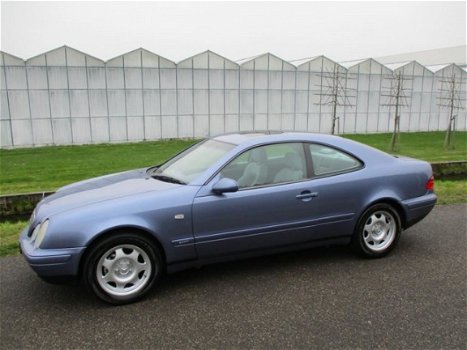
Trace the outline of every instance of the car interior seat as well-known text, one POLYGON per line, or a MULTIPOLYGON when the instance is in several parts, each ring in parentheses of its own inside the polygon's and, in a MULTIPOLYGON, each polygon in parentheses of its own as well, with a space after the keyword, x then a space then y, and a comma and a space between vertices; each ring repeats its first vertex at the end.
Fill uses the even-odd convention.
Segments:
POLYGON ((274 178, 274 183, 293 181, 296 181, 304 178, 304 168, 303 163, 301 158, 298 154, 294 153, 287 153, 284 158, 284 167, 278 172, 274 178))
POLYGON ((266 182, 268 172, 267 161, 267 156, 264 148, 257 148, 252 150, 249 159, 249 163, 244 170, 243 174, 238 181, 239 188, 250 187, 263 184, 266 182))

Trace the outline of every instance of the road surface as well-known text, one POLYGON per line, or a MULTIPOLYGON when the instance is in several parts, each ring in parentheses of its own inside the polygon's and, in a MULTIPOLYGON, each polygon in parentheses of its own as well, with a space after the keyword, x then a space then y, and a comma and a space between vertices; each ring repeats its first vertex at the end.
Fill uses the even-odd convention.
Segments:
POLYGON ((316 249, 205 267, 168 276, 141 302, 130 305, 114 307, 102 303, 79 287, 49 285, 39 279, 19 256, 0 259, 1 277, 1 334, 0 345, 1 349, 24 348, 107 348, 122 349, 145 348, 256 348, 274 349, 291 348, 412 348, 419 349, 434 348, 465 349, 467 341, 466 298, 466 205, 438 206, 425 220, 405 232, 396 250, 385 259, 367 260, 356 257, 345 247, 316 249))

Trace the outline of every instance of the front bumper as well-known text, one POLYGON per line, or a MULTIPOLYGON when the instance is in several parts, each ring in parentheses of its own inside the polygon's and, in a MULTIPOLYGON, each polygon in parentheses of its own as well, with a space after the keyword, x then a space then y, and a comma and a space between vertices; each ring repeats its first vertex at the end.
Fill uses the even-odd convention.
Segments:
POLYGON ((52 277, 77 276, 79 272, 79 266, 81 257, 86 247, 55 249, 43 249, 35 248, 27 234, 29 229, 25 227, 20 236, 19 243, 21 252, 32 269, 41 277, 45 278, 52 277))
POLYGON ((435 205, 437 200, 437 196, 432 192, 430 192, 423 196, 403 201, 402 202, 406 213, 405 228, 407 228, 415 224, 421 220, 429 214, 435 205))

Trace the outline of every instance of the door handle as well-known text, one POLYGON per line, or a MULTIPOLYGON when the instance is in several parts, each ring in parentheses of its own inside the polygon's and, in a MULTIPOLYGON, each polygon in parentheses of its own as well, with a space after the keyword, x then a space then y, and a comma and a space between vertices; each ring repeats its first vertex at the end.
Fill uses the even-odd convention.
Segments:
POLYGON ((301 199, 303 201, 310 201, 313 197, 317 197, 318 196, 318 192, 303 191, 298 195, 296 197, 297 199, 301 199))

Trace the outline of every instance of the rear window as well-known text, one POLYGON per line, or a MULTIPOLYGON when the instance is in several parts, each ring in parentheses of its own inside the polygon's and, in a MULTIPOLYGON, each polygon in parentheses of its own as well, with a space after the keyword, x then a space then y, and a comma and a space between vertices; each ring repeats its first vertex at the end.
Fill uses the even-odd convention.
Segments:
POLYGON ((350 155, 336 149, 327 146, 316 144, 310 144, 309 146, 311 155, 314 174, 317 176, 339 173, 354 170, 362 167, 362 163, 358 160, 350 155))

